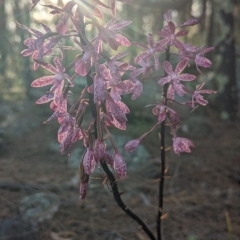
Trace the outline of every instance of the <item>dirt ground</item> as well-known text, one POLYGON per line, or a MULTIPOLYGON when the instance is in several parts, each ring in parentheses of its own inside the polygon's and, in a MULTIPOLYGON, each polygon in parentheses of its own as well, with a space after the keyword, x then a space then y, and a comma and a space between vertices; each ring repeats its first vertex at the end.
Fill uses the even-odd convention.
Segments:
MULTIPOLYGON (((93 179, 91 179, 86 200, 82 203, 78 198, 78 184, 68 184, 71 179, 78 179, 78 169, 71 169, 65 166, 67 157, 46 149, 49 140, 54 137, 47 126, 43 126, 23 136, 16 138, 6 153, 0 157, 0 230, 0 240, 10 240, 29 239, 49 240, 73 240, 77 239, 84 240, 147 240, 147 237, 137 224, 118 208, 107 185, 102 185, 104 175, 101 169, 97 169, 93 179), (60 203, 52 218, 43 220, 39 224, 17 228, 18 221, 24 224, 19 212, 20 200, 24 197, 38 192, 53 193, 59 196, 60 203), (14 219, 15 225, 10 222, 14 219)), ((194 139, 195 147, 192 154, 183 154, 179 157, 170 152, 167 155, 167 165, 169 169, 166 179, 164 205, 163 236, 163 240, 240 240, 240 124, 232 124, 224 122, 214 123, 215 128, 213 133, 206 138, 194 139)), ((122 197, 126 204, 146 222, 150 229, 155 232, 155 224, 157 208, 158 169, 160 165, 155 152, 153 158, 146 160, 146 164, 141 166, 133 172, 128 172, 128 178, 119 182, 120 191, 125 191, 122 197)))

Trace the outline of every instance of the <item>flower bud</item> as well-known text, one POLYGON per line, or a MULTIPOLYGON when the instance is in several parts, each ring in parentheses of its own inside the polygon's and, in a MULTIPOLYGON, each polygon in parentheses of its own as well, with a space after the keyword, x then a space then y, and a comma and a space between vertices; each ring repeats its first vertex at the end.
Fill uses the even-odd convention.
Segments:
POLYGON ((94 155, 94 156, 96 163, 98 163, 103 159, 105 151, 105 147, 106 147, 104 143, 105 142, 100 142, 99 140, 95 140, 94 155))
POLYGON ((85 169, 86 174, 90 175, 91 174, 92 174, 95 168, 96 163, 94 157, 94 153, 92 149, 87 148, 87 150, 84 156, 83 161, 84 171, 85 169))
POLYGON ((114 158, 114 166, 113 164, 114 170, 115 170, 119 177, 120 178, 125 178, 127 174, 126 171, 126 164, 123 159, 121 155, 119 154, 121 153, 115 153, 114 158))
POLYGON ((88 183, 83 181, 81 181, 80 186, 80 199, 82 202, 85 198, 87 193, 87 189, 88 183))
POLYGON ((113 167, 114 163, 114 160, 112 156, 109 152, 105 151, 104 156, 103 158, 106 163, 112 167, 113 167))
POLYGON ((140 139, 136 139, 129 141, 125 146, 124 148, 126 150, 124 151, 131 152, 135 151, 138 146, 140 143, 140 139))

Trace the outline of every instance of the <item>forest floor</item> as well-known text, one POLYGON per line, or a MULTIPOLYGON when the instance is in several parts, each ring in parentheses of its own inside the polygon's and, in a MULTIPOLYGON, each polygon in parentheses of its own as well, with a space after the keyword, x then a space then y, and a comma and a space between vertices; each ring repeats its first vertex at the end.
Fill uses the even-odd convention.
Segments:
MULTIPOLYGON (((104 175, 101 169, 96 169, 95 177, 91 179, 87 197, 84 202, 79 201, 78 192, 78 170, 66 167, 66 158, 57 153, 46 151, 48 140, 55 137, 48 127, 39 127, 21 137, 16 137, 6 153, 0 157, 0 240, 24 240, 29 239, 50 240, 98 240, 148 240, 145 234, 138 225, 121 211, 114 200, 108 184, 103 185, 104 175), (25 197, 39 192, 48 194, 53 193, 59 197, 59 204, 51 205, 50 209, 42 213, 42 217, 38 224, 27 226, 19 208, 21 200, 25 197), (53 216, 47 216, 49 212, 54 212, 53 216), (18 222, 26 227, 18 227, 18 222)), ((233 124, 219 121, 214 123, 214 130, 209 137, 194 139, 195 147, 191 154, 182 154, 179 158, 170 151, 167 155, 167 165, 168 169, 165 188, 164 204, 163 235, 163 240, 236 240, 240 238, 240 124, 233 124)), ((154 151, 152 159, 146 160, 146 164, 133 171, 128 172, 127 179, 119 181, 119 190, 125 193, 121 196, 126 204, 146 222, 151 230, 155 233, 155 223, 157 212, 157 198, 159 162, 157 158, 158 150, 154 151)), ((152 146, 147 146, 150 142, 145 146, 152 151, 152 146)))

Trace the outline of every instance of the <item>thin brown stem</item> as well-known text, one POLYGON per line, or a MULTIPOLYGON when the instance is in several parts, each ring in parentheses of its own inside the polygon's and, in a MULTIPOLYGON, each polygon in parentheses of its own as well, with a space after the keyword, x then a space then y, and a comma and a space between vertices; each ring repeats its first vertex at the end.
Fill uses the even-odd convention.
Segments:
MULTIPOLYGON (((158 210, 156 223, 157 225, 157 240, 162 240, 162 224, 163 206, 163 199, 164 185, 165 165, 165 119, 161 124, 161 129, 160 134, 161 132, 160 146, 161 166, 160 175, 159 179, 160 179, 159 183, 158 210)), ((163 93, 164 105, 168 104, 167 103, 166 95, 167 91, 167 87, 166 84, 163 88, 163 93)), ((169 46, 166 51, 166 58, 165 56, 166 61, 169 61, 169 56, 170 58, 169 51, 169 46)))
POLYGON ((142 220, 141 218, 140 218, 128 208, 122 200, 118 189, 117 182, 114 176, 107 166, 106 162, 102 162, 101 165, 103 169, 107 175, 108 179, 110 182, 111 187, 114 198, 120 208, 130 217, 139 224, 143 231, 148 235, 149 239, 154 240, 156 240, 155 236, 153 234, 147 226, 142 220))

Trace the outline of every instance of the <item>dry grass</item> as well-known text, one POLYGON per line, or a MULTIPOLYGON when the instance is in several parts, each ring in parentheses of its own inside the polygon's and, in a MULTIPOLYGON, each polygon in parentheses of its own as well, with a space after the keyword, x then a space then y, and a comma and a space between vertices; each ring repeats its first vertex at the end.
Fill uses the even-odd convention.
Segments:
MULTIPOLYGON (((176 239, 195 240, 235 240, 240 239, 240 152, 239 125, 227 126, 220 123, 212 135, 205 139, 195 141, 196 147, 191 155, 183 155, 179 158, 169 152, 167 156, 167 165, 169 169, 167 174, 165 190, 164 211, 167 215, 163 222, 164 240, 176 239)), ((104 174, 98 169, 91 183, 86 201, 83 203, 78 200, 78 187, 67 188, 66 184, 73 176, 77 177, 78 171, 66 168, 64 160, 59 154, 47 153, 39 155, 46 145, 45 137, 48 133, 40 129, 27 135, 21 141, 17 140, 10 153, 0 158, 1 168, 0 182, 10 180, 19 183, 27 183, 37 185, 53 186, 40 191, 55 192, 61 198, 61 205, 54 217, 39 224, 39 232, 38 236, 40 240, 73 240, 77 239, 86 240, 92 239, 97 240, 144 240, 148 239, 136 223, 127 217, 118 207, 114 201, 108 185, 102 185, 104 174)), ((142 218, 154 232, 155 231, 158 179, 158 170, 160 166, 158 160, 149 159, 144 166, 140 166, 135 172, 129 172, 126 180, 119 182, 120 191, 125 191, 122 197, 128 206, 142 218)), ((0 190, 0 218, 11 218, 18 214, 19 199, 33 192, 0 190)))

